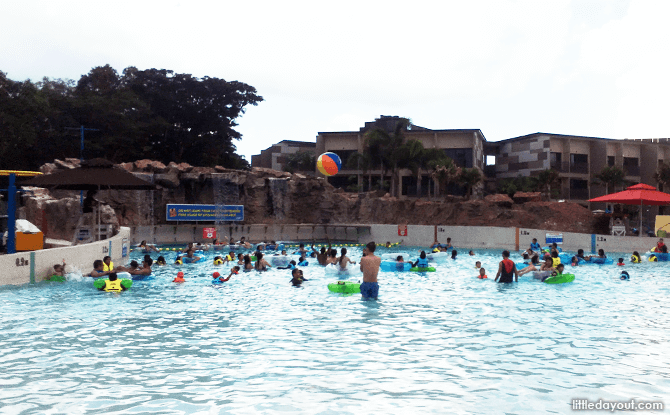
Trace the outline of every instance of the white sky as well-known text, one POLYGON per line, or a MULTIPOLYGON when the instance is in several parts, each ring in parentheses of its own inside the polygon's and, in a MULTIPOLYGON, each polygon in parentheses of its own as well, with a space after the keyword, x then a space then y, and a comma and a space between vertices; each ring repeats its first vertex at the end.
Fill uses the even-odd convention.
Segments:
POLYGON ((670 82, 666 74, 669 68, 670 38, 666 32, 670 1, 607 0, 377 1, 183 1, 23 1, 4 2, 0 27, 0 68, 11 79, 69 78, 76 80, 96 66, 111 64, 120 74, 125 67, 170 69, 182 73, 240 81, 254 86, 265 100, 238 119, 243 139, 236 144, 246 159, 282 139, 314 141, 318 131, 354 131, 383 114, 409 117, 415 124, 432 129, 479 128, 490 142, 536 132, 546 132, 616 138, 670 137, 666 119, 670 109, 670 82))

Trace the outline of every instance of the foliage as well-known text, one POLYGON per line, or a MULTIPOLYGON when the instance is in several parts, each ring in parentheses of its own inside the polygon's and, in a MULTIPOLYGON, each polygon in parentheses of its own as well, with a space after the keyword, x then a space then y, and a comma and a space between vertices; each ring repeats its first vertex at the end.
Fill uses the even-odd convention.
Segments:
POLYGON ((383 177, 390 168, 392 176, 390 189, 392 196, 395 195, 397 188, 395 182, 399 167, 404 157, 403 151, 404 137, 403 131, 407 130, 411 124, 410 120, 406 118, 400 118, 393 131, 389 132, 381 128, 375 128, 366 133, 365 146, 364 154, 366 152, 375 166, 379 166, 381 174, 379 182, 383 183, 383 177))
POLYGON ((537 184, 537 190, 543 193, 548 197, 557 197, 559 193, 559 189, 556 188, 560 186, 559 176, 560 177, 559 173, 555 170, 551 169, 546 169, 541 172, 536 176, 537 184))
POLYGON ((315 171, 316 157, 312 153, 300 151, 298 151, 295 153, 287 156, 287 160, 282 170, 292 173, 298 171, 315 171))
POLYGON ((653 177, 656 182, 666 188, 670 185, 670 165, 666 163, 661 163, 658 167, 653 177))
POLYGON ((466 196, 468 199, 471 195, 473 187, 480 183, 483 179, 482 173, 479 169, 475 168, 463 168, 458 178, 466 187, 466 196))
POLYGON ((56 158, 79 157, 79 131, 67 129, 82 126, 98 130, 85 133, 85 158, 104 157, 116 162, 150 158, 167 163, 171 161, 188 163, 201 166, 221 165, 233 168, 248 168, 248 163, 238 155, 233 140, 241 139, 241 134, 235 130, 237 117, 243 114, 246 106, 256 105, 263 100, 253 87, 239 82, 207 77, 201 79, 167 70, 126 68, 121 76, 109 65, 94 68, 77 81, 44 78, 41 82, 17 82, 9 79, 0 70, 0 157, 4 168, 33 169, 56 158))
POLYGON ((442 153, 442 155, 438 158, 430 160, 427 164, 431 172, 431 177, 436 184, 439 192, 446 190, 447 186, 455 181, 459 176, 461 172, 460 168, 456 166, 452 159, 442 153))
POLYGON ((606 191, 608 195, 610 190, 614 190, 618 186, 622 186, 626 184, 625 177, 625 172, 620 168, 616 166, 605 166, 599 173, 594 176, 593 184, 601 184, 605 185, 606 191))
POLYGON ((547 169, 534 176, 523 176, 519 175, 518 177, 501 180, 498 184, 498 192, 506 194, 511 197, 517 192, 530 192, 539 191, 554 198, 558 197, 560 193, 559 187, 560 183, 559 178, 559 173, 551 169, 547 169))

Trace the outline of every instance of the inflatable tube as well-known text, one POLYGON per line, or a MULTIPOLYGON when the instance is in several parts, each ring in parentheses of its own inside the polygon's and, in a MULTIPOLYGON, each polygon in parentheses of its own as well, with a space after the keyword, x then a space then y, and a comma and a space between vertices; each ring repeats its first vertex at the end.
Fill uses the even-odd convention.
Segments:
MULTIPOLYGON (((551 246, 546 246, 542 248, 541 247, 542 252, 551 252, 551 246)), ((560 246, 556 248, 560 254, 562 252, 562 248, 560 246)))
POLYGON ((48 281, 53 282, 66 282, 67 280, 65 276, 57 275, 52 275, 48 281))
POLYGON ((542 279, 550 276, 551 275, 551 271, 534 271, 530 273, 534 279, 542 280, 542 279))
POLYGON ((543 282, 549 284, 558 284, 567 283, 571 282, 575 280, 575 275, 571 274, 560 274, 562 275, 551 276, 545 279, 543 282))
POLYGON ((380 267, 382 271, 391 272, 401 272, 408 271, 412 268, 412 264, 408 262, 399 263, 395 261, 382 261, 380 267))
POLYGON ((655 256, 656 260, 652 262, 666 262, 670 260, 670 254, 668 253, 654 253, 649 257, 649 261, 652 261, 652 255, 654 258, 655 256))
POLYGON ((434 272, 437 270, 433 267, 421 268, 417 267, 413 267, 409 270, 412 272, 434 272))
POLYGON ((326 273, 341 276, 358 276, 363 275, 358 266, 348 265, 346 269, 342 270, 338 265, 334 264, 330 264, 325 267, 326 273))
POLYGON ((441 262, 450 259, 452 254, 448 252, 438 252, 436 253, 427 253, 426 256, 427 259, 432 262, 441 262))
POLYGON ((339 282, 327 284, 329 291, 337 293, 360 293, 360 283, 356 283, 347 281, 337 281, 339 282))
POLYGON ((409 260, 410 256, 410 254, 403 252, 398 252, 394 253, 385 253, 381 255, 381 259, 384 261, 396 261, 396 260, 398 256, 402 256, 404 260, 409 260))
POLYGON ((288 265, 292 259, 291 257, 287 256, 268 256, 266 257, 265 257, 270 264, 271 265, 275 267, 284 267, 288 266, 288 265))
POLYGON ((195 263, 200 261, 201 259, 202 261, 202 257, 197 257, 200 258, 196 260, 196 258, 191 258, 183 255, 181 259, 184 264, 195 263))
MULTIPOLYGON (((99 290, 105 287, 107 279, 102 279, 102 278, 94 281, 94 287, 99 290)), ((128 289, 132 287, 132 280, 123 278, 125 279, 120 279, 121 283, 121 284, 124 288, 128 289)))
POLYGON ((594 257, 590 258, 590 261, 585 262, 588 263, 589 263, 601 265, 609 265, 614 263, 613 259, 609 258, 592 258, 594 257))
MULTIPOLYGON (((575 256, 576 256, 576 254, 572 255, 572 254, 565 253, 561 253, 559 256, 559 257, 561 261, 564 265, 568 265, 572 263, 572 257, 575 256)), ((578 262, 580 263, 584 261, 584 259, 582 258, 578 258, 578 262)))

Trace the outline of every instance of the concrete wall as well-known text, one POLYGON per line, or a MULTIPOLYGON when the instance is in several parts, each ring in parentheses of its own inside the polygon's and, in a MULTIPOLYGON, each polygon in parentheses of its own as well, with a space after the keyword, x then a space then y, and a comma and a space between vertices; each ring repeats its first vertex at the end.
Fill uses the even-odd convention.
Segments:
POLYGON ((131 229, 123 226, 117 235, 107 240, 70 247, 58 248, 4 255, 0 256, 0 285, 18 285, 42 281, 48 275, 52 275, 53 265, 65 262, 78 268, 85 274, 93 269, 93 262, 108 255, 112 257, 112 261, 117 265, 122 265, 127 262, 131 229), (123 254, 124 243, 126 246, 124 258, 123 254))

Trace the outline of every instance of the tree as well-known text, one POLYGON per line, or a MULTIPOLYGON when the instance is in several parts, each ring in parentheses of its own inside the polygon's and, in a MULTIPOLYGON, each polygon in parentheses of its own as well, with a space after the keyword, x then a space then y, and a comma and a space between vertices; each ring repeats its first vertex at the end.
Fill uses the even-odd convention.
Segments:
POLYGON ((552 186, 555 187, 559 184, 559 173, 555 170, 551 169, 547 169, 539 173, 536 177, 537 183, 537 190, 545 194, 549 198, 553 197, 552 190, 552 186))
POLYGON ((414 139, 410 139, 401 146, 400 151, 401 157, 398 164, 399 168, 408 168, 416 177, 417 183, 416 194, 417 198, 420 194, 421 184, 421 169, 425 167, 424 157, 426 153, 422 143, 419 141, 414 139))
POLYGON ((396 194, 395 178, 397 174, 398 166, 403 156, 401 148, 404 142, 404 136, 403 131, 407 130, 412 123, 406 118, 400 118, 394 128, 393 133, 378 127, 373 129, 366 133, 365 148, 364 152, 368 153, 370 158, 380 165, 380 183, 383 183, 386 172, 390 169, 392 174, 391 187, 390 192, 392 196, 396 194))
MULTIPOLYGON (((368 191, 372 189, 372 175, 371 171, 374 166, 372 158, 369 152, 364 152, 362 153, 356 152, 351 154, 347 160, 346 164, 349 169, 356 170, 361 170, 363 173, 368 175, 368 191)), ((358 190, 362 190, 365 186, 361 186, 358 190)))
POLYGON ((437 159, 432 160, 427 164, 431 170, 431 175, 436 187, 435 196, 439 195, 440 191, 445 190, 448 185, 454 182, 461 172, 460 168, 456 166, 452 159, 443 154, 443 156, 437 159))
POLYGON ((616 166, 605 166, 599 173, 594 176, 595 177, 594 184, 605 184, 605 189, 607 195, 610 189, 615 190, 615 187, 625 185, 625 172, 620 168, 616 166))
POLYGON ((483 178, 480 170, 476 168, 462 168, 459 177, 459 181, 465 184, 466 188, 466 198, 469 199, 472 193, 472 189, 483 180, 483 178))
POLYGON ((656 172, 655 172, 653 177, 656 182, 665 188, 670 184, 670 165, 666 163, 661 163, 658 167, 656 172))
POLYGON ((287 156, 287 161, 283 167, 283 170, 288 172, 293 173, 297 171, 314 171, 316 162, 316 158, 312 153, 300 151, 298 151, 295 153, 287 156))
POLYGON ((528 176, 519 176, 515 178, 510 178, 501 180, 498 185, 498 192, 501 193, 507 194, 511 197, 518 191, 527 192, 538 191, 538 182, 536 177, 528 176))

